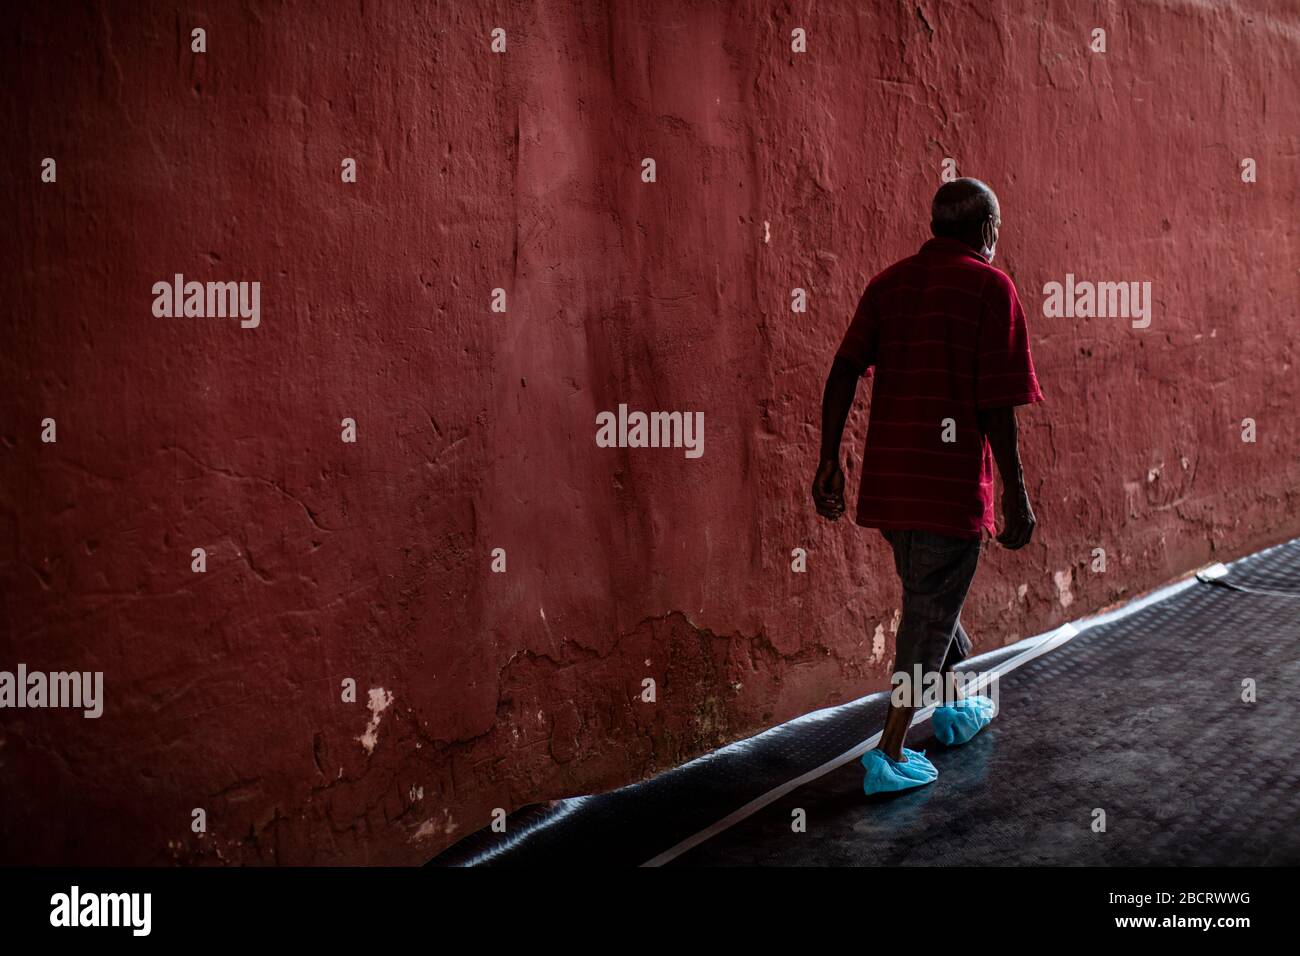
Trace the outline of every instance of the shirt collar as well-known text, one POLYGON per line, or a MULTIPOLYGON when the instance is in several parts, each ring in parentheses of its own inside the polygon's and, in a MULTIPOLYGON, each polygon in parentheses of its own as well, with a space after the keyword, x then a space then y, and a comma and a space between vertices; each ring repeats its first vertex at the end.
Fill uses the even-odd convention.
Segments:
POLYGON ((937 252, 967 256, 988 265, 989 260, 973 248, 957 239, 945 237, 934 237, 925 242, 921 248, 921 253, 933 253, 937 252))

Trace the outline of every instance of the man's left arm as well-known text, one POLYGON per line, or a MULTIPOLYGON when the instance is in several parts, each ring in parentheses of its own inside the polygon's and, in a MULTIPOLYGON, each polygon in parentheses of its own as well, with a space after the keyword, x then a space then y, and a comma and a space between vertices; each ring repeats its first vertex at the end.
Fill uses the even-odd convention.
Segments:
POLYGON ((1034 369, 1025 314, 1014 286, 1009 277, 1001 274, 991 289, 982 314, 976 358, 975 400, 980 431, 986 436, 1002 479, 1003 532, 996 539, 1006 548, 1014 550, 1024 547, 1030 540, 1037 523, 1029 498, 1019 454, 1019 441, 1015 407, 1042 401, 1043 397, 1034 369))

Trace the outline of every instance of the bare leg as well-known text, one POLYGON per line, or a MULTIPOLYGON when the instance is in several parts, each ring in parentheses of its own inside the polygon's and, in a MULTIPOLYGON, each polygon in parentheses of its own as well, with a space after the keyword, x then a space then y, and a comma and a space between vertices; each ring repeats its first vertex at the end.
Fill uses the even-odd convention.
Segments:
POLYGON ((911 705, 899 706, 891 706, 880 741, 879 747, 886 755, 897 762, 905 762, 902 752, 908 730, 912 721, 915 708, 911 705))
POLYGON ((954 637, 948 648, 941 670, 944 680, 943 692, 945 705, 953 705, 965 695, 955 678, 956 666, 966 657, 972 644, 958 617, 954 631, 954 637))
MULTIPOLYGON (((903 586, 903 605, 897 637, 897 652, 894 669, 912 677, 914 665, 927 674, 942 663, 950 668, 970 653, 971 643, 958 619, 979 557, 979 542, 966 543, 950 537, 917 531, 887 531, 882 533, 893 549, 896 568, 903 586)), ((907 706, 896 706, 892 700, 878 748, 895 762, 904 762, 902 752, 915 710, 916 699, 907 706)), ((914 698, 921 688, 912 688, 914 698)))
MULTIPOLYGON (((899 706, 892 703, 887 717, 878 748, 896 762, 906 762, 902 752, 915 710, 915 705, 899 706)), ((961 698, 962 694, 955 681, 949 679, 957 664, 966 657, 972 644, 959 619, 955 622, 954 635, 947 650, 941 672, 944 679, 942 690, 944 703, 952 704, 961 698)))

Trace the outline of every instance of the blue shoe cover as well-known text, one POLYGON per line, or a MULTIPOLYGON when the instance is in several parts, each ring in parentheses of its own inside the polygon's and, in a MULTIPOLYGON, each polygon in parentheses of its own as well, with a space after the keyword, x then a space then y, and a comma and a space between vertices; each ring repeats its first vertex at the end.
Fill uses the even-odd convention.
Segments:
POLYGON ((870 750, 863 755, 861 761, 866 770, 863 785, 864 793, 868 795, 906 790, 931 783, 938 777, 938 771, 923 753, 903 748, 902 753, 907 762, 895 762, 878 749, 870 750))
POLYGON ((993 719, 995 707, 991 699, 984 696, 973 696, 960 699, 954 705, 937 707, 931 717, 932 728, 936 739, 944 745, 958 745, 968 741, 993 719))

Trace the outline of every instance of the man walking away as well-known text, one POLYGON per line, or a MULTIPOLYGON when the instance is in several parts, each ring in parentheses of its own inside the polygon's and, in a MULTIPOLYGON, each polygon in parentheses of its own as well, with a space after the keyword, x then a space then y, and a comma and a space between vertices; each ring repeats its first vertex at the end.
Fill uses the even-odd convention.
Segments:
POLYGON ((1032 362, 1025 315, 1011 278, 992 266, 1001 223, 999 204, 990 187, 972 178, 944 184, 933 197, 931 238, 914 254, 870 280, 834 359, 823 394, 821 455, 812 490, 817 513, 834 522, 844 513, 844 475, 839 461, 842 434, 861 376, 874 370, 869 424, 862 464, 856 524, 879 529, 890 545, 903 590, 890 709, 878 748, 863 755, 865 793, 903 790, 933 782, 938 772, 925 755, 903 747, 926 675, 944 677, 944 703, 931 717, 937 739, 950 745, 966 742, 993 718, 994 706, 986 696, 963 697, 955 688, 954 667, 970 653, 972 644, 959 616, 978 562, 985 531, 994 535, 993 461, 1002 477, 1003 530, 997 542, 1014 551, 1029 542, 1035 526, 1019 457, 1015 406, 1042 401, 1032 362))

